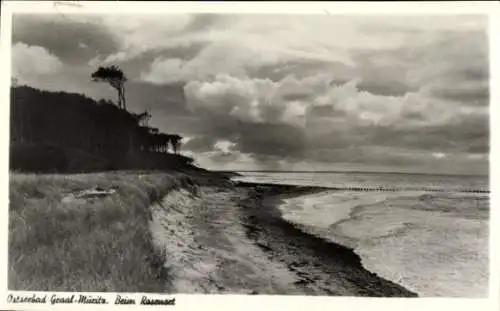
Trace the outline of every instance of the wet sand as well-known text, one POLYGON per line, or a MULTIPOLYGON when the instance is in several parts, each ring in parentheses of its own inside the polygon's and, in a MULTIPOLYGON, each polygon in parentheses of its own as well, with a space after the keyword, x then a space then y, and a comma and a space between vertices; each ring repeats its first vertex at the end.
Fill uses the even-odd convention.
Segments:
POLYGON ((416 297, 416 294, 363 268, 360 257, 349 248, 306 233, 296 226, 282 219, 277 205, 284 198, 324 191, 323 188, 238 183, 235 187, 218 187, 202 186, 197 193, 183 190, 177 190, 167 195, 161 203, 153 207, 153 219, 151 227, 156 248, 164 251, 165 259, 165 277, 169 282, 169 293, 184 293, 298 295, 362 296, 371 297, 416 297))
POLYGON ((358 296, 375 297, 417 297, 416 293, 410 291, 399 285, 384 279, 365 269, 361 263, 361 259, 352 249, 306 233, 297 226, 283 219, 277 206, 284 199, 300 195, 314 193, 326 190, 322 188, 268 185, 253 187, 249 184, 244 184, 248 195, 240 204, 243 209, 243 222, 247 230, 247 237, 252 240, 267 253, 271 260, 285 263, 290 270, 301 278, 294 284, 310 295, 358 296))

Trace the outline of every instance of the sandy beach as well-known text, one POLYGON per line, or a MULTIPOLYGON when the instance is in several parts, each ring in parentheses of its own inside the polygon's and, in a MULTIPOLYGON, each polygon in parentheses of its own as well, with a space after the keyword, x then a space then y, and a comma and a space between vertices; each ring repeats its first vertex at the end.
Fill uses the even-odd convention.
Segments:
POLYGON ((347 296, 396 297, 416 297, 416 294, 367 270, 362 266, 360 257, 349 248, 309 234, 282 218, 277 205, 284 199, 300 195, 318 193, 323 188, 269 185, 256 185, 242 183, 232 189, 218 189, 208 186, 202 186, 197 194, 182 190, 173 191, 166 196, 161 203, 153 206, 153 220, 151 224, 154 245, 165 253, 166 259, 164 264, 170 283, 169 292, 186 293, 294 294, 347 296))

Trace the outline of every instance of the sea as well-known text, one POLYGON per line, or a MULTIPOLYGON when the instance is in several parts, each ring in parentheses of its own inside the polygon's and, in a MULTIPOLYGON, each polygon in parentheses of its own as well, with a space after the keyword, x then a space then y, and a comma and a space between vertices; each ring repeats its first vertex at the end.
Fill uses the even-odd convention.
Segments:
POLYGON ((472 176, 360 172, 238 172, 242 176, 233 177, 234 181, 329 187, 323 192, 286 199, 279 207, 284 218, 306 232, 352 248, 362 259, 363 266, 368 270, 418 293, 420 297, 459 297, 476 298, 488 296, 489 256, 489 176, 472 176))

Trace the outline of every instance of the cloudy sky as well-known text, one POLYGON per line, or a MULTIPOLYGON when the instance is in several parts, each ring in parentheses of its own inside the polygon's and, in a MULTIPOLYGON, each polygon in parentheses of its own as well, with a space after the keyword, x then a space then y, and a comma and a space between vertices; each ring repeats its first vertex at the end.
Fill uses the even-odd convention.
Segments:
POLYGON ((90 97, 116 99, 116 92, 105 84, 91 82, 89 76, 96 66, 114 64, 122 67, 129 79, 127 94, 129 109, 136 112, 148 110, 153 114, 150 124, 165 132, 185 135, 184 153, 194 156, 200 166, 215 169, 317 170, 379 170, 482 174, 488 172, 489 133, 488 115, 489 91, 487 18, 479 16, 431 16, 241 15, 15 15, 13 19, 12 56, 12 74, 21 83, 44 89, 83 93, 90 97))

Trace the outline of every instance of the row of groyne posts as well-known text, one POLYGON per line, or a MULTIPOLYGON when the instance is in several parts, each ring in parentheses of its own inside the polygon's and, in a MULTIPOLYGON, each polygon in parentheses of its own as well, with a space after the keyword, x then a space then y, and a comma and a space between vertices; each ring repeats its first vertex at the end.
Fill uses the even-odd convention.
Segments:
POLYGON ((334 190, 353 191, 364 192, 375 191, 388 192, 411 191, 415 191, 438 192, 448 192, 473 193, 488 193, 491 191, 487 189, 454 189, 432 188, 423 187, 419 188, 414 187, 408 188, 403 188, 405 187, 398 188, 383 186, 372 187, 356 186, 350 186, 346 187, 335 187, 329 188, 334 190))
MULTIPOLYGON (((391 192, 414 191, 437 192, 445 192, 468 193, 490 193, 490 189, 478 188, 449 188, 427 187, 393 187, 384 185, 374 186, 327 186, 311 185, 310 187, 316 188, 320 188, 326 190, 350 191, 357 192, 373 192, 377 191, 384 192, 391 192)), ((270 186, 277 185, 273 183, 265 183, 257 182, 256 184, 253 182, 248 182, 235 180, 236 183, 241 186, 256 186, 254 185, 270 186)), ((296 184, 277 184, 282 186, 301 187, 309 187, 304 185, 296 184)))

